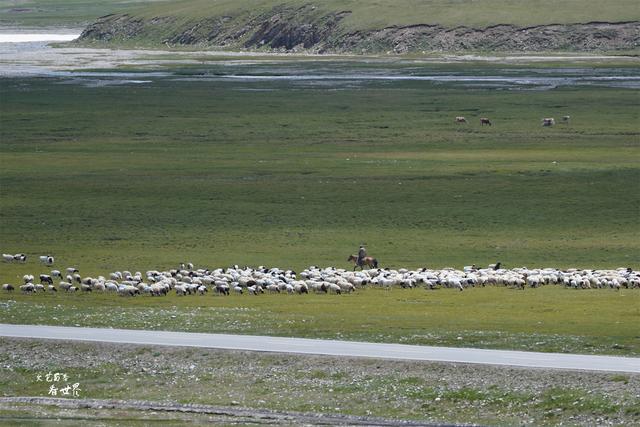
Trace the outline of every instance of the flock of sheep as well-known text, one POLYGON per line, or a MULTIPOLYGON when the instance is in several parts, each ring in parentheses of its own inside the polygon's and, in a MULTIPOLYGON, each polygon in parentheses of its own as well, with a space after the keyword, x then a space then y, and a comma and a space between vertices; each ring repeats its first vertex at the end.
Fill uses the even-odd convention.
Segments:
MULTIPOLYGON (((555 269, 551 268, 537 269, 520 268, 504 269, 499 262, 486 268, 478 268, 474 265, 461 269, 447 268, 438 270, 424 268, 416 270, 400 269, 372 269, 360 271, 351 271, 334 267, 322 268, 312 266, 298 273, 291 270, 261 267, 255 268, 234 266, 229 268, 205 269, 196 269, 189 263, 167 271, 152 270, 145 272, 114 271, 106 276, 91 277, 80 275, 78 269, 71 267, 63 271, 51 270, 50 274, 25 274, 20 285, 2 284, 2 290, 9 292, 18 289, 25 293, 48 292, 109 292, 122 296, 148 295, 153 296, 163 296, 173 293, 180 296, 191 295, 203 295, 210 292, 221 295, 240 294, 258 295, 264 293, 307 294, 311 292, 339 294, 353 292, 357 289, 372 286, 386 289, 423 287, 427 289, 448 288, 462 290, 469 287, 502 286, 519 289, 536 288, 545 285, 558 285, 575 289, 608 288, 618 290, 622 288, 640 289, 640 272, 625 267, 611 270, 555 269)), ((50 265, 52 257, 44 256, 39 258, 43 264, 50 265)))

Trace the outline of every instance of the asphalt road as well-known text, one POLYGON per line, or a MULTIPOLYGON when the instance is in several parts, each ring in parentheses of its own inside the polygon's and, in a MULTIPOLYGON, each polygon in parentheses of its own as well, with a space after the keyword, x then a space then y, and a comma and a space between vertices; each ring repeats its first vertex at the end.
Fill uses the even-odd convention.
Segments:
POLYGON ((514 366, 533 368, 541 368, 640 373, 640 358, 528 352, 461 348, 456 348, 374 343, 259 336, 156 331, 27 325, 0 324, 0 336, 11 337, 102 342, 169 346, 179 346, 286 353, 376 358, 381 359, 414 360, 514 366))

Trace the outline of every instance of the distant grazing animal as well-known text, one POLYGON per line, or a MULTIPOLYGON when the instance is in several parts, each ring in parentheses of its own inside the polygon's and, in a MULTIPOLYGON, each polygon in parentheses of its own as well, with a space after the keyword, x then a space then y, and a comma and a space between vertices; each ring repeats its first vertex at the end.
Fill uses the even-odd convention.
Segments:
POLYGON ((492 125, 491 121, 487 118, 480 118, 481 127, 482 126, 487 125, 492 126, 492 125))
POLYGON ((40 261, 46 265, 49 266, 53 265, 54 261, 54 257, 50 255, 44 255, 39 257, 40 261))
POLYGON ((570 118, 572 118, 568 115, 564 116, 563 115, 562 122, 563 123, 568 124, 570 122, 570 118))
POLYGON ((36 292, 35 287, 36 286, 31 283, 30 283, 20 286, 21 291, 24 293, 34 293, 36 292))
POLYGON ((547 127, 549 127, 555 125, 555 119, 553 118, 543 118, 542 121, 542 126, 547 127))
POLYGON ((455 122, 458 123, 467 123, 467 121, 465 117, 461 116, 457 116, 456 118, 455 116, 455 122))
POLYGON ((4 261, 9 262, 13 262, 14 260, 14 255, 10 254, 2 254, 4 261))
POLYGON ((51 276, 43 274, 41 274, 39 275, 40 283, 43 284, 53 284, 53 280, 51 276))
POLYGON ((13 285, 9 284, 3 284, 2 287, 2 289, 8 292, 13 291, 15 289, 13 285))
MULTIPOLYGON (((362 261, 363 265, 361 267, 360 265, 361 271, 364 267, 364 265, 366 265, 370 268, 378 268, 378 260, 372 257, 368 256, 362 259, 362 261)), ((354 255, 350 255, 347 260, 352 262, 355 264, 353 269, 354 271, 358 267, 357 263, 358 259, 358 257, 354 255)))

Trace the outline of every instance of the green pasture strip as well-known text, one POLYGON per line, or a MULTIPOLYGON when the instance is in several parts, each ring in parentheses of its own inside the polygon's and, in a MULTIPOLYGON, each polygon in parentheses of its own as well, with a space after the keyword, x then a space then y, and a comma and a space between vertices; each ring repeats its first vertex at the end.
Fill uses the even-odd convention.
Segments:
MULTIPOLYGON (((51 79, 2 79, 0 111, 0 232, 3 253, 54 254, 60 265, 78 265, 83 274, 96 275, 119 269, 139 270, 174 267, 181 260, 207 266, 270 265, 299 269, 312 265, 347 267, 346 257, 363 241, 384 267, 440 267, 503 262, 506 266, 608 268, 638 265, 640 250, 637 219, 640 209, 637 93, 633 90, 581 87, 542 91, 503 91, 463 88, 423 82, 369 82, 336 90, 278 82, 180 81, 155 77, 149 85, 89 87, 51 79), (541 117, 571 115, 571 124, 542 129, 541 117), (490 116, 495 126, 479 127, 478 117, 490 116), (469 125, 454 125, 454 116, 466 115, 469 125)), ((12 281, 33 270, 43 270, 32 258, 28 265, 0 264, 0 281, 12 281)))
POLYGON ((469 289, 463 292, 447 289, 428 291, 421 288, 408 290, 361 289, 350 295, 233 295, 225 297, 211 295, 179 297, 174 294, 161 298, 144 297, 124 298, 111 294, 53 294, 23 295, 18 292, 0 294, 1 307, 0 322, 134 329, 250 334, 462 347, 489 348, 566 353, 640 355, 640 339, 636 326, 640 316, 640 293, 639 289, 607 290, 572 290, 554 286, 538 289, 518 290, 492 287, 469 289))
POLYGON ((352 12, 343 19, 344 31, 359 31, 392 26, 406 26, 420 24, 436 24, 452 27, 463 25, 479 28, 500 24, 527 26, 551 24, 582 23, 597 21, 610 22, 623 22, 640 20, 637 4, 632 0, 615 0, 604 3, 596 0, 568 0, 560 3, 549 0, 519 0, 515 1, 499 0, 404 0, 371 2, 364 0, 339 1, 333 0, 314 2, 295 0, 270 0, 248 1, 226 0, 184 0, 180 1, 124 0, 89 1, 85 0, 26 0, 22 1, 4 0, 0 2, 0 25, 45 26, 70 26, 87 24, 104 15, 116 13, 126 13, 147 18, 162 17, 176 17, 176 22, 164 26, 212 17, 228 16, 237 19, 249 18, 279 8, 301 9, 306 17, 318 17, 329 13, 352 12))
POLYGON ((346 31, 355 31, 382 28, 392 26, 406 26, 420 24, 438 24, 451 27, 459 26, 484 27, 500 24, 527 26, 549 24, 582 23, 597 21, 624 22, 640 19, 640 13, 633 0, 614 0, 605 4, 596 0, 570 0, 560 3, 549 0, 526 1, 488 0, 415 0, 381 1, 374 2, 363 0, 327 0, 320 2, 312 2, 296 0, 268 0, 250 1, 221 0, 213 2, 206 0, 186 0, 167 3, 149 4, 135 11, 135 15, 150 18, 155 17, 172 16, 182 20, 195 20, 217 16, 228 16, 235 19, 258 15, 274 8, 300 9, 305 16, 320 16, 330 13, 351 12, 342 22, 346 31))
POLYGON ((74 27, 86 25, 94 21, 99 17, 116 12, 125 13, 130 10, 139 8, 146 3, 156 3, 162 0, 102 0, 98 1, 86 0, 0 0, 0 26, 51 27, 74 27))

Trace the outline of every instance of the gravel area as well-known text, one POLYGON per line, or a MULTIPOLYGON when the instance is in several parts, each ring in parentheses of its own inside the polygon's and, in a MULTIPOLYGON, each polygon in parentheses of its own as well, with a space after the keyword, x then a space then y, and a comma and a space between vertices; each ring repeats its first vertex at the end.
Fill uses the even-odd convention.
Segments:
POLYGON ((118 419, 124 410, 129 418, 142 419, 156 413, 188 414, 196 420, 209 423, 212 416, 228 422, 275 423, 396 425, 412 421, 408 424, 541 425, 640 425, 640 375, 630 375, 424 362, 390 361, 320 356, 305 356, 202 349, 87 343, 62 343, 48 340, 0 339, 0 367, 4 373, 0 386, 4 399, 0 401, 0 416, 48 418, 118 419), (82 391, 73 404, 51 401, 14 399, 26 396, 47 398, 47 384, 36 381, 36 375, 63 371, 80 384, 82 391), (202 404, 203 411, 185 410, 202 404))

